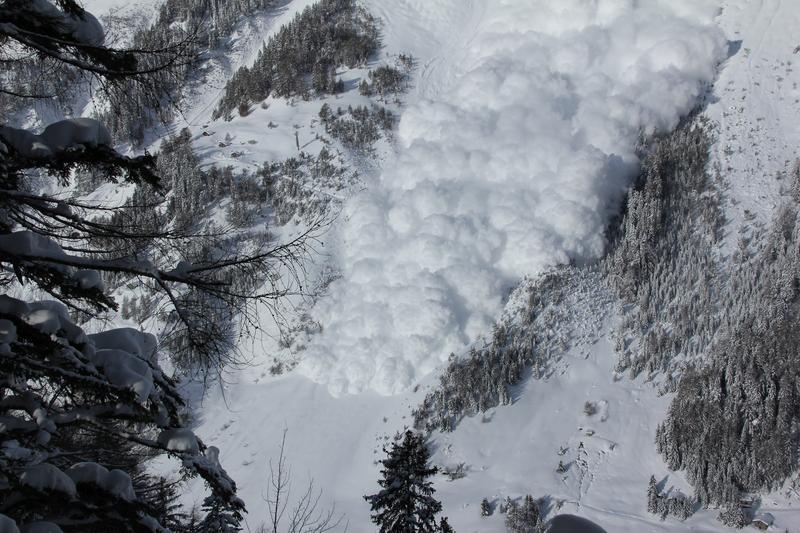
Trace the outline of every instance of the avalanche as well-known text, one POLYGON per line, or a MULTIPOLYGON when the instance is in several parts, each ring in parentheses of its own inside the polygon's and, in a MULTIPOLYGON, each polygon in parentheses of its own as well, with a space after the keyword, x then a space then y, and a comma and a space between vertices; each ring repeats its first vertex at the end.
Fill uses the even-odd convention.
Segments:
POLYGON ((634 148, 639 135, 674 128, 680 117, 692 109, 713 77, 727 47, 721 32, 713 24, 717 3, 709 1, 568 0, 559 2, 510 0, 483 2, 405 0, 400 2, 375 1, 374 10, 395 24, 387 38, 414 52, 420 60, 419 94, 401 118, 398 153, 368 190, 349 202, 337 234, 341 275, 313 312, 324 328, 302 357, 301 372, 339 394, 371 389, 383 394, 399 394, 489 329, 502 306, 504 293, 525 274, 536 274, 556 265, 598 259, 604 251, 604 230, 638 164, 634 148))

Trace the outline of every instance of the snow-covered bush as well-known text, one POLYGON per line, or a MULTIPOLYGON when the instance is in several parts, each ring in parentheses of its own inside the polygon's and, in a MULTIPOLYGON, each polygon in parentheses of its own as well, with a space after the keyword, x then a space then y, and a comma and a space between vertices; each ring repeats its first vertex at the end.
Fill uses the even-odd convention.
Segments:
POLYGON ((391 111, 383 107, 375 106, 371 109, 365 106, 350 107, 346 110, 338 109, 336 113, 332 113, 325 103, 320 112, 320 119, 325 128, 326 133, 340 142, 345 147, 357 153, 367 153, 371 152, 373 144, 379 140, 381 136, 392 129, 395 122, 395 118, 391 111))

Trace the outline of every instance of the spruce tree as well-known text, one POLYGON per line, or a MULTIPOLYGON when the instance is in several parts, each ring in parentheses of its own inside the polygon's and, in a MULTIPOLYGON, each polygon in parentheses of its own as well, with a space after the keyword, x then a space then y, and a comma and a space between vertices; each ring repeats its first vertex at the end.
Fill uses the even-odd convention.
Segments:
POLYGON ((508 508, 505 523, 508 530, 512 533, 532 533, 540 524, 540 513, 538 505, 531 495, 526 495, 521 505, 515 502, 511 503, 508 508))
POLYGON ((659 512, 658 506, 659 492, 657 486, 655 477, 651 475, 649 483, 647 492, 648 508, 648 512, 655 514, 659 512))
POLYGON ((447 517, 443 517, 440 522, 440 527, 439 525, 440 531, 442 533, 455 533, 454 529, 450 526, 449 522, 447 517))
POLYGON ((227 505, 213 493, 205 498, 202 509, 207 513, 199 527, 199 533, 236 533, 243 530, 240 526, 242 515, 238 510, 230 509, 227 505))
POLYGON ((383 489, 376 494, 364 497, 371 505, 373 522, 379 526, 380 533, 431 533, 437 531, 436 514, 442 510, 441 503, 433 498, 434 490, 431 482, 426 480, 438 472, 437 468, 427 466, 429 455, 423 436, 408 430, 402 441, 393 443, 391 449, 385 450, 389 457, 381 461, 384 468, 381 472, 383 478, 378 483, 383 489))

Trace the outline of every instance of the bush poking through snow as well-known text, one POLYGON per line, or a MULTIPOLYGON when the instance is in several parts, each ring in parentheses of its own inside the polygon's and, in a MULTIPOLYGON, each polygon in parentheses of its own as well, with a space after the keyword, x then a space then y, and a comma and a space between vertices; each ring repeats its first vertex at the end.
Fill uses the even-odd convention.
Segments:
POLYGON ((481 517, 490 517, 493 513, 493 508, 491 504, 488 499, 484 498, 481 502, 480 507, 480 513, 481 517))
MULTIPOLYGON (((337 515, 335 506, 328 509, 320 509, 319 504, 322 494, 322 490, 316 490, 313 479, 309 481, 301 496, 290 503, 292 483, 292 471, 286 457, 286 437, 289 429, 284 429, 279 456, 275 462, 270 460, 269 465, 270 475, 263 498, 266 504, 269 517, 269 523, 260 525, 258 533, 273 533, 277 532, 296 533, 327 533, 339 529, 345 521, 345 515, 337 515)), ((347 530, 346 522, 343 529, 347 530)))

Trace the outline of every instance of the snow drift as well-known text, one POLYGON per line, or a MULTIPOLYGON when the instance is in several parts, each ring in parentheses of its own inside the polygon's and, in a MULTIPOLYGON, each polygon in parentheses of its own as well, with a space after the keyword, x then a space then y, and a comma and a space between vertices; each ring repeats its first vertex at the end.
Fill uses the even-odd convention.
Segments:
MULTIPOLYGON (((426 72, 419 83, 437 84, 434 98, 412 102, 400 121, 398 154, 371 189, 349 202, 339 230, 339 258, 342 274, 314 310, 324 329, 306 351, 300 369, 314 380, 328 384, 333 394, 354 393, 369 387, 383 394, 398 393, 489 329, 501 307, 505 291, 519 278, 562 263, 597 259, 604 252, 604 229, 638 165, 634 149, 639 134, 673 128, 711 81, 727 47, 721 33, 713 24, 717 3, 705 0, 502 0, 479 2, 446 1, 452 10, 473 9, 479 23, 473 35, 459 36, 457 62, 447 57, 436 58, 444 75, 426 72)), ((438 26, 425 19, 428 31, 457 35, 444 17, 438 26)), ((404 0, 399 8, 425 13, 427 0, 404 0)))

